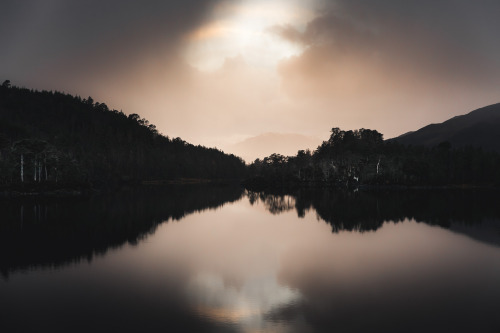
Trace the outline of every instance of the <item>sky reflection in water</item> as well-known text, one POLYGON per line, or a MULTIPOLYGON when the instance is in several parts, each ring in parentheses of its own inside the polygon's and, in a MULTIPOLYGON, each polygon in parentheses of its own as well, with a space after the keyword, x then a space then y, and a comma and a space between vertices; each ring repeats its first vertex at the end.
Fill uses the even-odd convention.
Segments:
MULTIPOLYGON (((463 225, 456 231, 407 219, 399 223, 386 222, 376 231, 340 231, 332 234, 332 226, 319 218, 316 209, 306 209, 303 218, 297 217, 295 196, 270 198, 279 201, 279 205, 269 205, 268 199, 247 197, 215 209, 192 213, 179 220, 160 224, 154 233, 135 245, 126 244, 88 262, 67 264, 57 269, 31 269, 14 272, 0 282, 1 310, 7 319, 4 323, 24 328, 36 327, 60 331, 70 328, 101 331, 112 329, 131 331, 147 329, 180 329, 186 331, 296 332, 337 331, 466 331, 487 332, 500 330, 500 320, 496 319, 500 306, 500 247, 489 242, 480 242, 469 236, 467 230, 479 227, 463 225)), ((500 238, 497 219, 493 224, 497 233, 491 237, 500 238)))

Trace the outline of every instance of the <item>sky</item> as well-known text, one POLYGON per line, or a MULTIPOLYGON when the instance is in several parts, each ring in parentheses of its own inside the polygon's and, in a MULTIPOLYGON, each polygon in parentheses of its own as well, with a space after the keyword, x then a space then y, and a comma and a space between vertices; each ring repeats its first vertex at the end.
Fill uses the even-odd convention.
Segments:
POLYGON ((293 154, 299 149, 312 148, 329 137, 330 128, 353 129, 368 128, 377 130, 390 138, 500 101, 500 19, 500 3, 496 0, 432 0, 410 1, 388 0, 186 0, 179 1, 86 0, 5 0, 0 3, 0 81, 8 79, 15 85, 42 90, 56 90, 93 99, 128 114, 137 113, 154 124, 164 135, 181 138, 189 142, 217 148, 243 157, 248 161, 269 155, 269 146, 284 154, 293 154))

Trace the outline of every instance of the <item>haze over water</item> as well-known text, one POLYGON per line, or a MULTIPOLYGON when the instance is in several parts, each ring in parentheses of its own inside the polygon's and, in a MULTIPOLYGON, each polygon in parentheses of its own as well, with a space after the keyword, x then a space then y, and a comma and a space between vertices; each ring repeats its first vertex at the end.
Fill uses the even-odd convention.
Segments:
POLYGON ((326 191, 301 191, 292 195, 279 195, 245 192, 237 188, 195 187, 162 191, 126 193, 83 200, 66 200, 55 205, 51 200, 0 202, 12 208, 3 223, 0 292, 1 329, 25 331, 122 331, 283 332, 359 331, 494 332, 500 328, 498 316, 500 293, 500 226, 498 209, 488 204, 497 200, 489 193, 462 192, 400 193, 376 195, 364 193, 338 193, 326 191), (112 241, 105 235, 109 232, 115 235, 112 241), (472 204, 463 208, 464 199, 472 204), (72 247, 61 247, 72 242, 72 247))

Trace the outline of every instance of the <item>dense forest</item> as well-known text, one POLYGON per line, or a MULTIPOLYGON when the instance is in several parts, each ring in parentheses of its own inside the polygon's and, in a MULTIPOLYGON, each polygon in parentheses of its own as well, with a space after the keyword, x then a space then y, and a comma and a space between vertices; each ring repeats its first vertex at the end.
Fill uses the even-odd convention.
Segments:
POLYGON ((470 147, 453 148, 449 142, 443 142, 433 147, 405 145, 394 141, 384 141, 382 134, 374 130, 365 129, 344 131, 338 128, 333 128, 329 139, 325 141, 313 152, 301 150, 294 156, 288 157, 278 154, 273 154, 263 159, 257 159, 249 167, 250 178, 245 182, 248 188, 259 189, 280 186, 327 186, 340 188, 380 186, 432 186, 463 185, 485 186, 500 185, 500 154, 494 152, 484 151, 480 148, 470 147))
POLYGON ((170 138, 159 133, 154 125, 136 114, 125 115, 122 111, 110 110, 106 104, 97 102, 90 97, 84 99, 59 92, 37 91, 11 86, 10 81, 5 81, 0 87, 0 186, 48 186, 87 185, 93 187, 109 186, 127 182, 137 183, 143 181, 170 180, 185 178, 212 179, 241 179, 245 171, 245 165, 242 159, 233 155, 228 155, 217 149, 191 145, 179 138, 170 138))

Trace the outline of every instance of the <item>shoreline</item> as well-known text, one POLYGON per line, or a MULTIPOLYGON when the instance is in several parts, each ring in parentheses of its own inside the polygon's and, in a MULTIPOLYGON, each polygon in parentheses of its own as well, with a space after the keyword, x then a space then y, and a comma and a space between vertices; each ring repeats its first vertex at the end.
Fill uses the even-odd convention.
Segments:
POLYGON ((458 184, 436 185, 415 185, 393 184, 359 184, 348 186, 339 186, 334 184, 322 182, 300 182, 282 183, 254 182, 251 180, 245 180, 242 185, 248 190, 258 192, 269 190, 286 190, 309 189, 328 189, 342 191, 410 191, 433 190, 492 190, 496 191, 500 190, 500 186, 493 184, 458 184))
POLYGON ((61 186, 55 186, 55 184, 31 184, 27 185, 21 184, 0 187, 0 199, 19 198, 39 198, 52 197, 61 198, 84 197, 106 193, 113 193, 130 190, 136 188, 160 187, 179 186, 195 186, 199 185, 222 186, 242 186, 241 180, 206 179, 190 178, 183 178, 172 180, 157 180, 134 182, 125 182, 102 186, 93 186, 90 184, 76 184, 61 186))

